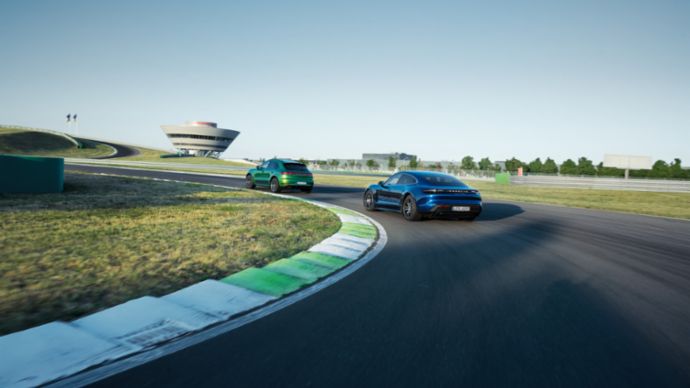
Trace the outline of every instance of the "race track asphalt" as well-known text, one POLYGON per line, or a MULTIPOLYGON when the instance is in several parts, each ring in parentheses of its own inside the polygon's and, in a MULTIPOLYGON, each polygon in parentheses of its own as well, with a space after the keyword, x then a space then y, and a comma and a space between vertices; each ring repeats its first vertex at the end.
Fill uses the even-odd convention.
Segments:
POLYGON ((125 157, 131 156, 135 156, 140 154, 140 152, 137 148, 120 144, 113 143, 104 141, 99 141, 99 142, 107 145, 113 147, 116 151, 116 153, 112 155, 100 157, 96 157, 93 159, 107 159, 125 157))
MULTIPOLYGON (((649 386, 690 386, 690 222, 678 220, 532 204, 486 201, 484 213, 474 222, 433 220, 413 223, 392 212, 367 213, 386 228, 389 243, 379 256, 345 279, 308 298, 246 326, 98 382, 102 386, 255 386, 259 387, 298 386, 332 387, 337 386, 530 386, 649 386)), ((241 186, 239 179, 68 165, 67 170, 97 171, 241 186)), ((360 189, 317 186, 309 198, 329 202, 363 212, 360 189)))

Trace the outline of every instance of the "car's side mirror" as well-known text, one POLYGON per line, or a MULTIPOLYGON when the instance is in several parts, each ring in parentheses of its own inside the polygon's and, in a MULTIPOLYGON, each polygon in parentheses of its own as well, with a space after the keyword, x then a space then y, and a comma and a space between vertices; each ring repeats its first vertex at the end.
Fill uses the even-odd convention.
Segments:
POLYGON ((385 185, 384 181, 379 181, 378 183, 381 187, 385 187, 385 185))
POLYGON ((261 170, 264 168, 261 166, 257 166, 256 168, 257 170, 261 170))

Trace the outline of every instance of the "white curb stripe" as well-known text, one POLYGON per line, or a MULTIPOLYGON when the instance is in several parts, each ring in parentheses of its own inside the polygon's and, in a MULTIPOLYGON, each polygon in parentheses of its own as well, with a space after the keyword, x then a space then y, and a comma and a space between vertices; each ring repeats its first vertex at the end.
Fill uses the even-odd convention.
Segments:
POLYGON ((52 322, 31 329, 0 337, 0 386, 5 387, 10 386, 17 387, 34 386, 42 384, 60 377, 68 376, 81 370, 86 366, 98 364, 108 360, 119 358, 136 351, 136 348, 125 346, 107 341, 63 322, 52 322))
POLYGON ((323 253, 344 258, 351 260, 356 260, 365 250, 354 250, 343 246, 327 243, 321 243, 316 245, 309 249, 309 251, 323 253))
POLYGON ((330 237, 332 238, 336 238, 340 240, 342 240, 354 242, 366 245, 367 248, 371 246, 375 241, 374 239, 371 239, 353 236, 348 234, 338 232, 330 237))
POLYGON ((162 297, 162 299, 175 303, 179 305, 199 311, 218 316, 225 320, 236 314, 261 306, 277 298, 259 293, 229 284, 224 283, 214 280, 206 280, 162 297))
POLYGON ((78 327, 105 338, 115 341, 120 341, 143 347, 147 347, 207 326, 220 321, 222 318, 186 308, 158 298, 145 296, 90 315, 72 322, 78 327))
POLYGON ((322 243, 345 247, 349 249, 355 250, 361 252, 365 251, 371 244, 364 243, 347 239, 334 236, 332 236, 322 241, 322 243))
POLYGON ((338 215, 342 222, 347 222, 361 224, 367 225, 371 225, 371 223, 363 217, 355 216, 347 214, 338 214, 338 215))

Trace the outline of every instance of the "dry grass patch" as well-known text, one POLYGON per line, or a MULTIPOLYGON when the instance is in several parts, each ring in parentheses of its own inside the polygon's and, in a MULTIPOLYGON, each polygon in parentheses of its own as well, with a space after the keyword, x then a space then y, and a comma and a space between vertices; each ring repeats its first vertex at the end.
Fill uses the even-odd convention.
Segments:
POLYGON ((0 214, 3 221, 0 225, 0 335, 56 319, 70 319, 144 295, 161 295, 208 278, 219 278, 251 266, 259 266, 304 250, 337 231, 339 224, 336 216, 326 210, 300 202, 267 196, 259 193, 218 188, 202 185, 67 173, 65 193, 34 195, 0 195, 0 214))

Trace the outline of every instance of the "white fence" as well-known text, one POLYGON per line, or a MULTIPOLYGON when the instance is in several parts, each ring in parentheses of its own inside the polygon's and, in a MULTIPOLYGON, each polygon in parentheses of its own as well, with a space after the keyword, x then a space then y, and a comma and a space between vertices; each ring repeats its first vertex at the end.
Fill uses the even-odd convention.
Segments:
POLYGON ((604 189, 613 190, 643 191, 666 192, 690 192, 690 181, 686 180, 668 180, 636 178, 625 179, 621 178, 595 177, 552 176, 545 176, 530 175, 526 176, 511 176, 511 184, 537 186, 544 186, 574 188, 604 189))

